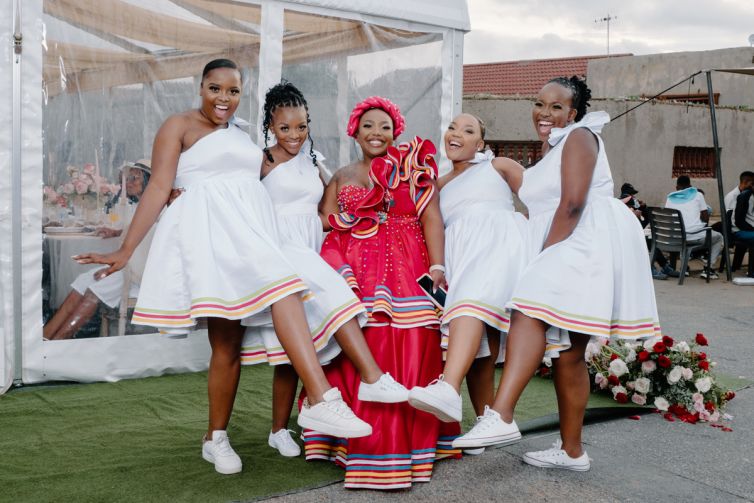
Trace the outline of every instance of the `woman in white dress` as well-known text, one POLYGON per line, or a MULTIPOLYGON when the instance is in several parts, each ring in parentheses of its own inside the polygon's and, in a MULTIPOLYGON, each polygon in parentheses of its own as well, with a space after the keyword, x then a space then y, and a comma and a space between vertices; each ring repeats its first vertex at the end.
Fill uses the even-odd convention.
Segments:
MULTIPOLYGON (((277 140, 274 146, 264 149, 264 158, 260 174, 274 207, 284 245, 283 252, 307 285, 309 292, 304 299, 304 308, 317 348, 320 341, 333 341, 317 351, 321 363, 327 363, 339 353, 341 346, 362 377, 359 396, 364 401, 406 402, 408 391, 381 370, 375 361, 360 329, 366 322, 366 310, 343 278, 318 255, 325 235, 318 207, 324 191, 318 161, 322 156, 313 150, 313 143, 310 135, 308 105, 302 93, 292 83, 284 82, 269 89, 265 96, 263 127, 265 136, 271 130, 277 140)), ((299 456, 300 450, 287 429, 298 383, 298 375, 281 348, 272 324, 247 328, 241 350, 241 362, 246 365, 267 362, 274 366, 272 428, 267 442, 284 456, 299 456)))
POLYGON ((174 186, 186 191, 164 211, 157 225, 132 323, 157 326, 171 333, 187 333, 199 319, 206 318, 212 352, 208 373, 209 427, 202 444, 202 457, 213 464, 220 474, 238 473, 242 466, 239 456, 232 450, 226 433, 240 374, 240 348, 245 329, 240 321, 271 316, 280 342, 304 384, 310 400, 304 404, 298 419, 300 426, 352 437, 371 435, 371 426, 357 418, 343 401, 337 388, 331 388, 320 365, 299 294, 307 292, 307 287, 283 253, 273 205, 258 178, 263 153, 237 125, 232 117, 239 104, 242 88, 241 74, 234 62, 220 58, 205 65, 200 88, 201 107, 169 117, 158 131, 153 147, 151 179, 120 249, 108 255, 86 254, 75 257, 79 263, 98 263, 110 265, 100 273, 101 278, 122 269, 165 205, 174 186))
POLYGON ((453 162, 453 170, 439 180, 441 209, 445 226, 445 256, 449 289, 444 308, 441 329, 443 334, 442 345, 447 351, 443 375, 435 382, 425 387, 413 387, 408 400, 414 407, 432 413, 443 421, 460 421, 462 417, 461 385, 465 376, 472 403, 478 416, 482 416, 485 406, 492 405, 494 398, 494 364, 502 355, 500 340, 509 327, 509 314, 505 307, 525 263, 524 242, 525 218, 514 211, 512 192, 518 191, 523 174, 523 167, 509 158, 496 157, 490 152, 483 152, 485 131, 481 119, 465 112, 452 120, 444 136, 446 156, 453 162))
POLYGON ((529 209, 527 247, 533 256, 524 270, 507 306, 512 310, 505 366, 494 404, 468 433, 454 442, 457 447, 475 447, 516 441, 521 436, 513 417, 515 405, 546 351, 546 331, 559 334, 559 357, 553 360, 554 380, 559 410, 561 439, 551 449, 525 453, 524 461, 534 466, 585 471, 591 466, 581 442, 581 432, 590 386, 585 360, 585 349, 590 337, 615 337, 633 340, 661 335, 642 227, 628 208, 613 196, 613 183, 604 145, 599 134, 610 117, 604 112, 585 113, 591 93, 582 79, 555 78, 542 88, 535 102, 532 117, 536 131, 543 144, 543 159, 525 172, 519 196, 529 209))

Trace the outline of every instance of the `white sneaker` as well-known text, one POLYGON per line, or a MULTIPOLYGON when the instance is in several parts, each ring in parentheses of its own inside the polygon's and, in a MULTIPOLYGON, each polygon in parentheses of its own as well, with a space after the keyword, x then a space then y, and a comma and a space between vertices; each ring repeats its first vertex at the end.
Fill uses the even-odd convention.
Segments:
POLYGON ((213 463, 217 472, 223 474, 232 474, 239 473, 242 469, 242 463, 240 458, 233 449, 230 444, 226 431, 220 430, 216 430, 212 432, 212 439, 208 440, 205 435, 202 447, 202 458, 209 462, 213 463))
POLYGON ((578 471, 588 471, 590 468, 590 461, 586 452, 576 458, 570 457, 565 451, 561 449, 562 445, 561 440, 557 440, 550 449, 525 453, 523 457, 524 462, 531 465, 544 468, 557 468, 578 471))
POLYGON ((388 403, 398 403, 407 401, 409 393, 407 389, 401 384, 395 381, 389 373, 384 373, 377 381, 371 384, 361 381, 358 392, 358 399, 362 401, 388 403))
POLYGON ((292 438, 291 433, 296 433, 291 430, 282 429, 275 433, 270 432, 268 439, 268 445, 273 448, 277 449, 282 456, 287 457, 296 457, 300 455, 301 451, 300 447, 292 438))
POLYGON ((515 421, 509 423, 505 423, 497 412, 485 405, 485 410, 483 415, 478 417, 476 423, 472 429, 464 435, 455 439, 452 444, 452 448, 473 448, 484 447, 494 445, 505 445, 514 443, 521 439, 521 435, 515 421))
POLYGON ((462 401, 461 397, 450 384, 446 383, 442 375, 425 387, 416 386, 410 390, 408 400, 410 404, 415 408, 432 414, 442 421, 447 422, 460 422, 462 418, 462 401))
POLYGON ((486 449, 485 447, 481 447, 479 448, 463 449, 463 454, 466 455, 475 456, 480 455, 484 453, 486 449))
POLYGON ((310 406, 307 399, 305 399, 298 417, 298 424, 303 428, 314 430, 321 433, 342 438, 356 438, 371 435, 373 427, 356 416, 347 404, 343 400, 338 388, 332 388, 323 394, 323 400, 315 405, 310 406))

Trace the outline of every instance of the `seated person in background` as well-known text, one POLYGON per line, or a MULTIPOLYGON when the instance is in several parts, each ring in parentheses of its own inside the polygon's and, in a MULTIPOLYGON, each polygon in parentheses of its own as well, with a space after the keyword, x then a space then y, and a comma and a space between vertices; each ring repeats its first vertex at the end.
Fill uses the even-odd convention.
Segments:
MULTIPOLYGON (((630 210, 635 214, 640 221, 643 229, 649 224, 649 210, 645 203, 634 197, 639 192, 629 183, 624 183, 621 187, 621 194, 619 199, 627 205, 630 210)), ((672 268, 665 257, 659 249, 655 249, 655 252, 651 262, 656 262, 660 268, 660 271, 651 266, 651 271, 653 279, 662 280, 666 280, 669 276, 678 277, 679 273, 672 268)))
POLYGON ((732 228, 734 237, 738 239, 754 242, 754 176, 749 181, 748 185, 744 187, 737 197, 732 220, 732 228))
POLYGON ((754 172, 750 171, 743 171, 740 175, 739 180, 739 184, 725 196, 724 201, 726 211, 734 211, 736 206, 737 197, 745 190, 753 185, 754 185, 754 172))
MULTIPOLYGON (((80 274, 71 285, 72 289, 53 317, 43 326, 43 336, 45 340, 70 339, 88 322, 97 310, 100 301, 112 308, 118 307, 122 294, 124 278, 123 271, 119 271, 101 280, 94 278, 98 268, 80 274)), ((136 204, 144 191, 151 175, 150 161, 142 160, 132 164, 127 164, 121 169, 127 169, 126 178, 126 195, 129 202, 136 204)), ((129 297, 137 297, 142 272, 151 240, 151 230, 150 233, 136 250, 129 263, 130 277, 129 297)), ((98 235, 107 238, 120 235, 122 231, 105 227, 97 230, 98 235)), ((123 188, 105 205, 108 212, 113 211, 120 198, 123 188)))
MULTIPOLYGON (((682 216, 686 232, 687 242, 693 245, 703 243, 705 239, 705 228, 710 216, 709 208, 702 194, 696 188, 691 186, 691 182, 688 176, 682 175, 677 178, 676 191, 669 194, 664 207, 679 210, 682 216)), ((711 239, 712 247, 710 261, 711 266, 716 262, 722 251, 723 239, 719 232, 711 231, 711 239)), ((700 276, 705 280, 709 275, 709 279, 718 279, 713 267, 708 269, 705 265, 705 269, 700 276)))

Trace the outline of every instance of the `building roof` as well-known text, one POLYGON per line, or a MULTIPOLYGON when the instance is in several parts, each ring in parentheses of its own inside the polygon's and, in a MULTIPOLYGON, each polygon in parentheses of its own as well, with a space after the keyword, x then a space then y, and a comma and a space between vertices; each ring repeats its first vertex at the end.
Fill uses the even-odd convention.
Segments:
MULTIPOLYGON (((463 95, 482 93, 507 96, 535 96, 544 83, 555 77, 577 75, 586 76, 588 61, 608 57, 603 55, 549 59, 529 60, 464 65, 463 82, 463 95)), ((632 54, 616 54, 609 57, 628 56, 632 54)))

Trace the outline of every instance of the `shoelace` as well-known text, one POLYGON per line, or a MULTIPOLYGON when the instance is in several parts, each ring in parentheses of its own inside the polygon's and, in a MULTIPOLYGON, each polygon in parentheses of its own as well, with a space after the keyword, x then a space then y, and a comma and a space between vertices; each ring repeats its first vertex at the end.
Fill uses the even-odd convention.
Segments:
POLYGON ((389 372, 386 372, 380 377, 379 382, 383 388, 394 391, 400 391, 406 388, 401 385, 391 376, 389 372))
POLYGON ((216 448, 220 455, 225 456, 232 455, 234 452, 229 442, 229 437, 225 437, 217 442, 213 442, 216 448))
POLYGON ((539 451, 543 454, 553 453, 553 454, 557 453, 558 454, 566 452, 562 450, 562 440, 559 439, 554 442, 550 448, 542 451, 539 451))
POLYGON ((299 447, 293 439, 296 434, 295 430, 286 429, 288 430, 281 430, 277 433, 272 435, 279 436, 280 440, 281 438, 282 443, 289 447, 294 446, 299 447), (280 432, 286 432, 289 434, 280 434, 280 432))
POLYGON ((352 411, 342 399, 336 399, 334 400, 325 402, 321 402, 327 409, 331 411, 344 418, 349 419, 356 417, 352 411))
POLYGON ((480 416, 477 416, 475 424, 473 429, 485 430, 489 428, 492 422, 491 420, 495 419, 495 415, 490 413, 490 407, 487 405, 485 405, 484 414, 480 416))

